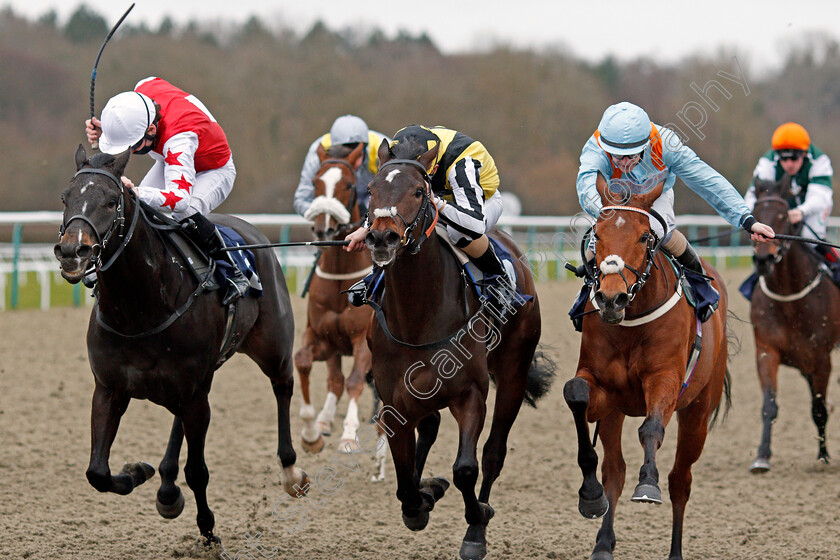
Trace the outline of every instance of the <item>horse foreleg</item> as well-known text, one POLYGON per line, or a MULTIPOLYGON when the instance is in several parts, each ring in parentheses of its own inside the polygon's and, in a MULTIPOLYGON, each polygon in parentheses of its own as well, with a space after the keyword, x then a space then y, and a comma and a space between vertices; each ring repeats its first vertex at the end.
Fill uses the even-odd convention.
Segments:
POLYGON ((161 484, 156 497, 156 508, 161 516, 168 519, 173 519, 179 516, 182 512, 185 504, 185 500, 180 488, 174 483, 177 477, 179 457, 184 435, 182 419, 175 417, 172 427, 168 444, 163 458, 159 466, 159 472, 161 480, 161 484))
POLYGON ((756 348, 757 371, 763 394, 762 419, 762 433, 757 455, 750 468, 751 473, 763 473, 770 470, 771 444, 772 427, 778 413, 778 407, 776 402, 777 386, 777 376, 780 359, 779 353, 776 349, 758 342, 756 348))
POLYGON ((463 539, 460 554, 461 560, 481 560, 487 556, 486 529, 487 525, 494 514, 493 508, 488 504, 479 502, 475 492, 475 487, 478 477, 477 443, 483 426, 486 413, 485 394, 476 388, 470 391, 465 398, 450 407, 459 427, 459 445, 457 458, 453 466, 454 484, 462 494, 465 506, 465 518, 469 526, 463 539))
POLYGON ((403 522, 407 528, 413 531, 423 530, 427 526, 429 519, 429 512, 433 510, 436 498, 433 492, 421 492, 417 480, 415 457, 416 453, 416 442, 413 424, 408 423, 395 427, 394 433, 388 440, 394 465, 397 481, 397 488, 396 495, 401 504, 403 522))
POLYGON ((672 536, 669 560, 682 560, 682 552, 681 548, 684 517, 686 505, 690 495, 692 479, 691 467, 699 458, 702 452, 707 434, 708 420, 712 407, 707 399, 700 398, 684 409, 678 412, 678 435, 674 466, 668 477, 668 485, 673 515, 672 536))
POLYGON ((184 434, 186 438, 188 448, 187 459, 184 470, 186 480, 194 495, 197 508, 196 520, 200 532, 205 538, 207 544, 221 541, 212 534, 215 522, 214 516, 208 505, 206 491, 209 479, 209 472, 206 465, 204 454, 206 434, 210 419, 210 408, 206 393, 197 398, 183 409, 182 417, 184 434))
POLYGON ((603 518, 602 523, 596 537, 596 543, 590 560, 611 560, 616 543, 614 524, 617 505, 625 484, 626 466, 623 456, 621 444, 621 436, 625 415, 616 411, 601 420, 599 432, 604 450, 604 457, 602 468, 603 488, 610 506, 603 518))
POLYGON ((332 425, 336 412, 337 403, 343 393, 344 387, 344 380, 341 370, 341 357, 338 353, 334 353, 326 359, 326 364, 328 373, 327 380, 327 393, 323 407, 319 413, 316 420, 316 427, 323 435, 327 436, 331 435, 332 425))
POLYGON ((303 470, 296 467, 296 453, 292 444, 290 420, 290 411, 291 401, 294 385, 294 378, 291 365, 288 361, 281 361, 277 364, 273 361, 265 363, 257 361, 261 368, 271 380, 277 408, 278 438, 277 456, 282 470, 280 480, 285 492, 294 497, 301 497, 309 491, 309 480, 307 475, 303 470))
POLYGON ((86 476, 91 485, 101 492, 114 492, 122 495, 129 494, 133 489, 146 481, 154 475, 154 466, 144 462, 125 464, 120 474, 112 476, 109 467, 110 450, 116 435, 121 418, 127 408, 130 398, 118 395, 96 382, 92 403, 91 426, 91 454, 86 476))
POLYGON ((346 381, 345 386, 349 400, 347 411, 343 425, 343 432, 339 442, 339 451, 353 453, 361 451, 357 438, 357 431, 360 425, 358 409, 358 402, 365 385, 365 375, 371 366, 371 356, 365 336, 361 336, 354 342, 353 363, 352 370, 346 381))
POLYGON ((294 362, 300 381, 302 402, 299 414, 302 421, 301 436, 302 444, 305 450, 311 453, 319 453, 323 448, 325 443, 321 433, 316 427, 315 420, 316 414, 310 398, 310 375, 313 361, 312 342, 314 335, 311 329, 307 328, 302 338, 302 346, 294 356, 294 362))
POLYGON ((609 504, 604 494, 604 490, 597 478, 598 457, 589 435, 587 416, 587 411, 590 399, 590 385, 584 378, 576 377, 567 382, 564 387, 564 398, 573 415, 577 432, 578 446, 578 452, 577 461, 583 476, 583 482, 579 492, 579 511, 584 518, 597 518, 603 516, 609 508, 609 504))
POLYGON ((674 412, 678 395, 681 378, 681 373, 670 371, 665 371, 661 373, 643 378, 642 383, 647 405, 647 412, 646 417, 638 431, 640 443, 644 452, 644 461, 639 474, 639 481, 631 498, 633 502, 662 504, 661 491, 658 484, 659 480, 659 474, 656 464, 656 453, 664 441, 665 428, 674 412))
POLYGON ((420 485, 423 470, 431 447, 436 440, 438 433, 441 420, 441 416, 439 411, 435 411, 419 421, 417 429, 418 436, 415 459, 415 466, 416 474, 415 479, 417 484, 420 485))
POLYGON ((827 449, 826 444, 825 429, 828 418, 828 411, 826 405, 828 382, 831 370, 830 354, 826 353, 825 355, 818 358, 813 371, 810 375, 805 375, 808 382, 811 393, 812 401, 812 418, 818 430, 818 443, 819 447, 817 460, 821 462, 828 463, 830 458, 827 449))

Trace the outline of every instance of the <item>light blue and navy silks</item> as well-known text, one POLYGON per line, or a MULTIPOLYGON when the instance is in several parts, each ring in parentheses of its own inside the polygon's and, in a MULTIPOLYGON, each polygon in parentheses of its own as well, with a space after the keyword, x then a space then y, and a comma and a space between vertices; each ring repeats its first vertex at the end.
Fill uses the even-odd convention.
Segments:
MULTIPOLYGON (((250 286, 246 295, 252 295, 258 298, 262 293, 262 288, 260 280, 255 267, 255 259, 253 253, 249 250, 228 251, 239 268, 250 282, 250 286)), ((231 228, 216 224, 217 227, 224 241, 226 247, 234 247, 247 245, 241 235, 231 228)), ((227 279, 233 275, 233 268, 224 258, 216 260, 216 272, 222 284, 226 284, 227 279)))

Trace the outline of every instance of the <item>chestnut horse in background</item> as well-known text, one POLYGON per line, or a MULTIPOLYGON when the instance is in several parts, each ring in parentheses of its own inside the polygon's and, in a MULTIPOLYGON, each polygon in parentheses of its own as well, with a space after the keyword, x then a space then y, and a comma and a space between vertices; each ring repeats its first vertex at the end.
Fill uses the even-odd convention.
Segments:
POLYGON ((691 467, 699 458, 725 388, 729 406, 726 327, 727 297, 722 279, 707 263, 703 263, 721 297, 718 311, 701 327, 691 306, 675 292, 680 280, 678 270, 659 249, 662 240, 653 232, 650 222, 656 218, 668 231, 663 219, 650 208, 663 191, 664 182, 642 194, 611 192, 605 179, 599 175, 596 184, 604 207, 594 227, 597 278, 592 299, 600 312, 584 316, 577 375, 564 386, 564 397, 574 416, 579 446, 578 462, 584 478, 579 494, 579 510, 586 519, 605 516, 590 560, 612 560, 616 541, 614 529, 616 506, 624 486, 626 467, 621 448, 621 434, 625 416, 646 417, 638 431, 644 459, 632 502, 662 503, 655 457, 672 416, 676 412, 679 423, 675 461, 667 481, 674 515, 669 560, 682 559, 683 520, 692 480, 691 467), (595 439, 600 435, 604 451, 602 471, 603 487, 595 474, 598 460, 587 422, 597 422, 595 439), (702 328, 702 350, 692 374, 688 364, 698 328, 702 328))
MULTIPOLYGON (((365 338, 372 313, 369 307, 353 307, 343 292, 372 270, 369 252, 348 253, 338 246, 324 248, 310 285, 307 309, 307 325, 302 337, 301 347, 295 355, 294 361, 300 378, 303 402, 300 413, 303 423, 301 434, 304 448, 311 452, 320 452, 324 445, 323 435, 330 435, 338 401, 345 388, 345 382, 341 369, 342 356, 353 356, 353 363, 346 387, 350 400, 338 449, 343 452, 355 452, 359 450, 356 434, 359 424, 358 401, 365 384, 365 377, 371 366, 371 354, 365 338), (326 361, 328 374, 327 383, 328 392, 322 409, 316 419, 315 410, 310 400, 309 381, 313 361, 326 361)), ((363 143, 351 151, 347 146, 335 145, 326 152, 322 146, 317 147, 321 165, 314 178, 315 197, 305 217, 312 221, 315 239, 319 241, 341 239, 361 225, 362 219, 357 201, 356 179, 355 172, 363 155, 363 143)))
POLYGON ((402 142, 391 149, 385 140, 379 148, 380 171, 369 184, 371 228, 365 240, 375 263, 384 269, 384 292, 372 323, 368 336, 372 353, 375 385, 384 405, 376 421, 387 433, 397 478, 397 496, 401 503, 403 523, 414 532, 425 528, 436 502, 442 498, 450 483, 444 478, 421 478, 428 453, 438 434, 441 409, 448 408, 459 424, 459 445, 453 469, 454 485, 462 492, 468 529, 459 552, 462 559, 484 559, 487 553, 486 528, 495 511, 489 504, 490 491, 504 464, 509 432, 524 400, 531 404, 548 390, 554 374, 552 366, 541 362, 535 355, 541 331, 540 309, 529 264, 509 236, 495 230, 490 233, 513 255, 519 290, 533 299, 504 313, 491 304, 483 305, 452 252, 434 228, 439 216, 430 196, 431 183, 426 171, 437 157, 438 145, 429 150, 425 142, 402 142), (477 444, 485 421, 487 397, 491 378, 497 385, 491 431, 483 449, 481 467, 484 477, 477 497, 474 489, 479 475, 477 444), (493 319, 494 312, 504 319, 493 319))
MULTIPOLYGON (((184 472, 197 504, 197 525, 207 544, 220 541, 213 533, 215 518, 207 503, 208 469, 204 458, 205 438, 210 420, 208 396, 216 369, 236 350, 249 356, 270 380, 277 408, 278 446, 282 485, 291 496, 300 496, 309 488, 308 476, 295 466, 296 456, 291 440, 289 411, 294 382, 292 356, 294 325, 288 290, 279 263, 271 251, 256 252, 253 259, 264 290, 259 298, 246 296, 236 302, 236 314, 229 314, 220 302, 221 291, 204 291, 205 281, 197 280, 160 230, 147 215, 133 191, 126 189, 120 180, 130 156, 129 150, 116 157, 105 154, 88 155, 80 144, 75 156, 77 171, 61 196, 64 205, 63 222, 55 252, 64 278, 73 284, 80 282, 90 264, 96 264, 98 292, 87 330, 87 351, 95 382, 91 418, 91 456, 86 478, 98 491, 128 494, 152 477, 156 469, 144 462, 126 464, 116 476, 109 469, 109 455, 123 414, 132 399, 147 399, 165 408, 175 416, 167 448, 160 466, 161 483, 156 502, 159 514, 166 518, 176 518, 184 509, 184 497, 176 483, 182 439, 186 438, 188 450, 184 472)), ((269 241, 253 225, 232 216, 210 214, 212 221, 236 230, 248 244, 265 244, 269 241)))
MULTIPOLYGON (((763 394, 762 420, 763 428, 757 456, 750 469, 754 474, 770 471, 771 431, 778 412, 776 400, 778 366, 782 364, 798 369, 808 383, 812 399, 812 417, 818 432, 818 460, 827 463, 829 459, 825 438, 825 430, 828 414, 826 403, 829 377, 831 372, 831 351, 840 340, 840 289, 832 282, 831 273, 820 266, 822 259, 803 243, 787 240, 759 244, 754 251, 759 279, 751 299, 751 319, 755 335, 757 371, 763 394)), ((754 180, 757 199, 753 212, 756 219, 771 226, 776 232, 797 233, 801 223, 794 229, 788 220, 790 177, 785 176, 778 181, 754 180)))

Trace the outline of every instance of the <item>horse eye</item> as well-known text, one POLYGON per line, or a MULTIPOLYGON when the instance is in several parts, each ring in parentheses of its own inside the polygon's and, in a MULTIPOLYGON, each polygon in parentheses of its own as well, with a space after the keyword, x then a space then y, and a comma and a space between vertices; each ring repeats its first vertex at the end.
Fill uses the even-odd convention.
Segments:
POLYGON ((117 199, 115 198, 113 198, 109 200, 107 206, 108 208, 112 208, 116 207, 117 203, 117 199))
POLYGON ((643 233, 639 241, 643 243, 647 242, 650 238, 650 234, 648 232, 644 232, 646 233, 643 233))
POLYGON ((415 193, 415 197, 417 198, 421 198, 423 194, 423 190, 420 188, 418 188, 415 193))

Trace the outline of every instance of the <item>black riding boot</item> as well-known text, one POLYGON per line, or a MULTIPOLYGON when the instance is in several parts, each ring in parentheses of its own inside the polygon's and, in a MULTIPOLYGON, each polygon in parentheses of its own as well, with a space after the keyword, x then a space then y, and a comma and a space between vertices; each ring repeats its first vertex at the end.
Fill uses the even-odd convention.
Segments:
POLYGON ((350 287, 347 291, 349 303, 355 307, 362 307, 368 299, 373 297, 372 291, 383 271, 380 267, 373 265, 373 269, 370 273, 350 287))
MULTIPOLYGON (((687 244, 686 248, 682 255, 676 257, 677 262, 681 264, 685 269, 696 273, 702 276, 694 276, 695 281, 702 279, 708 287, 714 294, 718 294, 717 290, 712 286, 711 281, 705 275, 699 256, 691 245, 687 244)), ((697 316, 701 322, 707 321, 718 307, 718 302, 717 298, 712 304, 701 304, 699 294, 695 293, 695 297, 698 301, 694 302, 699 306, 696 310, 697 316)))
POLYGON ((183 223, 187 224, 184 230, 209 257, 216 259, 224 259, 232 268, 232 277, 228 279, 228 289, 222 301, 222 305, 227 305, 244 295, 250 286, 250 282, 240 269, 228 251, 223 251, 225 244, 221 234, 213 223, 200 213, 196 213, 185 219, 183 223))
MULTIPOLYGON (((485 275, 485 279, 488 280, 487 286, 495 286, 499 292, 499 296, 504 297, 509 301, 513 296, 515 290, 514 281, 508 274, 504 266, 494 250, 492 244, 488 244, 486 251, 478 257, 472 259, 476 265, 485 275)), ((504 305, 506 302, 498 302, 504 305)))

